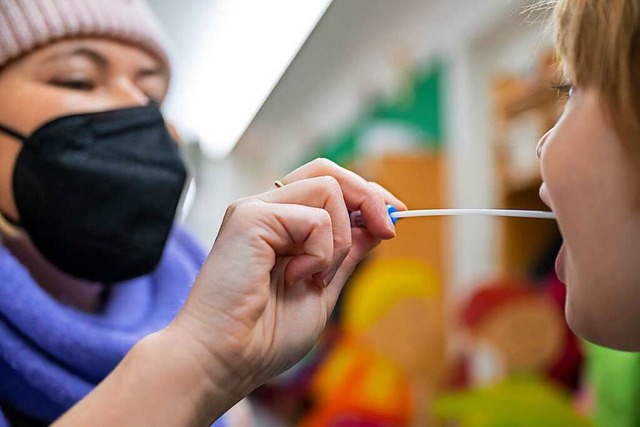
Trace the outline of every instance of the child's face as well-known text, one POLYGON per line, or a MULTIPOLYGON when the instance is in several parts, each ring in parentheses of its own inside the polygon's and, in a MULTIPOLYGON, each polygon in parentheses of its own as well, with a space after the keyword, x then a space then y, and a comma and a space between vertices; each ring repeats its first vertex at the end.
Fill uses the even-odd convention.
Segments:
POLYGON ((541 199, 556 213, 565 244, 558 257, 556 267, 559 276, 567 285, 567 321, 576 333, 593 342, 615 348, 629 350, 640 350, 640 205, 637 201, 640 178, 640 166, 627 149, 605 117, 603 105, 596 90, 585 88, 576 88, 556 126, 544 136, 539 145, 539 153, 544 183, 540 190, 541 199))

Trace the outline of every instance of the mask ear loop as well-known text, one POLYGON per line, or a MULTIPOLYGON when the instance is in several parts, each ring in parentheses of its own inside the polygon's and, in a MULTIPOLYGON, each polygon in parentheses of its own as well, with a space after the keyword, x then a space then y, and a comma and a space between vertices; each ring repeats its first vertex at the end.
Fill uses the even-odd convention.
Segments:
POLYGON ((18 132, 8 127, 1 124, 0 125, 0 132, 2 132, 18 140, 23 143, 27 141, 27 138, 18 132))
POLYGON ((0 213, 0 242, 3 238, 7 238, 11 239, 16 238, 22 235, 18 224, 17 224, 1 212, 0 213))
MULTIPOLYGON (((19 236, 20 234, 19 230, 20 226, 19 222, 13 220, 7 216, 7 215, 0 211, 0 238, 4 237, 8 237, 10 238, 19 236)), ((0 124, 0 131, 18 140, 23 143, 28 139, 18 132, 4 125, 0 124)))

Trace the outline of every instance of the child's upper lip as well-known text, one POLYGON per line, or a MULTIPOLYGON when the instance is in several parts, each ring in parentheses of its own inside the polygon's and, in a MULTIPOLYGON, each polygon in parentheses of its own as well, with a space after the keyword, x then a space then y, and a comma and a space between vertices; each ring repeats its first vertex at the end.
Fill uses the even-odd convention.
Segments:
POLYGON ((550 201, 547 188, 545 183, 543 182, 539 190, 539 196, 542 201, 551 209, 552 209, 551 205, 551 201, 550 201))

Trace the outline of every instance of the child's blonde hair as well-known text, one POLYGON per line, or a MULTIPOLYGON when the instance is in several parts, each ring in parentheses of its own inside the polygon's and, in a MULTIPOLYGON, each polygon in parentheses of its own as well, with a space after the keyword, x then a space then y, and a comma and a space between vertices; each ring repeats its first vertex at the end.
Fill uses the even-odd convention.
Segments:
POLYGON ((573 84, 579 87, 586 87, 596 89, 602 97, 606 111, 617 131, 628 139, 629 136, 638 137, 640 128, 640 2, 636 0, 551 0, 543 3, 555 6, 553 17, 556 46, 561 59, 566 67, 573 84))

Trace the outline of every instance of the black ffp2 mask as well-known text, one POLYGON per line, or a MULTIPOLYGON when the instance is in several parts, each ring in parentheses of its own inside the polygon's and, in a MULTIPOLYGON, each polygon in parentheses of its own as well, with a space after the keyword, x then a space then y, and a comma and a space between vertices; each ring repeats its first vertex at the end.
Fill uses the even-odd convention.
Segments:
POLYGON ((176 144, 169 134, 158 106, 154 103, 145 106, 61 117, 45 124, 27 138, 1 125, 0 130, 21 140, 22 144, 13 173, 13 193, 20 218, 19 222, 40 252, 57 268, 75 277, 109 284, 137 277, 153 271, 158 265, 168 238, 186 178, 186 171, 176 144))

